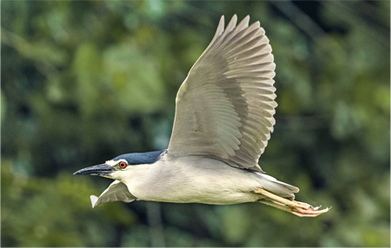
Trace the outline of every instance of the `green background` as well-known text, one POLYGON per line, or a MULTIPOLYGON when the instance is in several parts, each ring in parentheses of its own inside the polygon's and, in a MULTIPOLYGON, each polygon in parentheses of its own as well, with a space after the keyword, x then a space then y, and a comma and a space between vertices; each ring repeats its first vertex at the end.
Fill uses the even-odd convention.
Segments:
POLYGON ((332 1, 310 2, 224 1, 151 1, 1 1, 1 246, 390 246, 390 1, 332 1), (92 209, 89 194, 99 195, 111 181, 105 178, 72 176, 76 170, 105 161, 123 153, 159 150, 167 147, 173 122, 175 94, 190 68, 211 40, 221 15, 225 15, 227 22, 235 12, 240 20, 249 14, 252 22, 259 20, 265 29, 273 49, 276 66, 277 110, 275 131, 259 163, 268 174, 302 189, 295 199, 315 205, 333 206, 329 212, 316 218, 303 218, 257 203, 222 206, 141 202, 126 204, 121 202, 107 203, 92 209))

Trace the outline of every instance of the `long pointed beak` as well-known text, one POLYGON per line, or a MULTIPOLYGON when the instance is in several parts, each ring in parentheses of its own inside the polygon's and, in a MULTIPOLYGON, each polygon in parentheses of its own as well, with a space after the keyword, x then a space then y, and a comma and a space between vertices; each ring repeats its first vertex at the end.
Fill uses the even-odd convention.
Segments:
POLYGON ((112 172, 116 170, 112 167, 106 164, 99 164, 101 165, 97 165, 85 168, 75 172, 73 175, 87 175, 100 176, 107 177, 112 172))

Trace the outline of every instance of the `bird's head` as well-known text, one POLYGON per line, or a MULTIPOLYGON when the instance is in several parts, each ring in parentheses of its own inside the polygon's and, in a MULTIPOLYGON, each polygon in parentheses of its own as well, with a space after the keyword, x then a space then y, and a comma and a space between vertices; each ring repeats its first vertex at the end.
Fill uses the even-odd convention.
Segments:
POLYGON ((116 175, 129 169, 128 167, 131 163, 125 159, 111 159, 113 160, 109 160, 102 164, 97 165, 88 167, 75 172, 74 175, 86 175, 99 176, 113 179, 117 179, 116 175))
POLYGON ((135 166, 145 164, 152 164, 159 160, 166 152, 166 150, 161 150, 163 151, 158 151, 142 153, 134 153, 124 154, 112 159, 105 162, 105 163, 93 166, 88 167, 75 172, 73 175, 86 175, 99 176, 117 180, 124 181, 120 179, 122 179, 134 169, 135 169, 135 166))

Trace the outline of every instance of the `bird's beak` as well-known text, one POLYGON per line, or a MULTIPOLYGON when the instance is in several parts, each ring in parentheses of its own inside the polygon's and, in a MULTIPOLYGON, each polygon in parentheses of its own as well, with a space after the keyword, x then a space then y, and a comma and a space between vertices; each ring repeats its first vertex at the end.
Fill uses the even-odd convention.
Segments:
POLYGON ((99 164, 101 165, 97 165, 85 168, 75 172, 73 175, 88 175, 99 176, 108 177, 110 173, 115 171, 116 170, 112 167, 106 164, 99 164))

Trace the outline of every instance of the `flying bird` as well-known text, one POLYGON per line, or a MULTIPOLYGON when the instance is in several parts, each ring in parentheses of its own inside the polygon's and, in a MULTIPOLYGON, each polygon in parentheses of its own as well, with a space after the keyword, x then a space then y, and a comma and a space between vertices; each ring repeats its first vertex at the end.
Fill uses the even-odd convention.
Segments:
POLYGON ((258 202, 284 210, 296 215, 312 217, 327 212, 330 208, 321 209, 293 199, 299 188, 280 181, 264 172, 258 164, 258 160, 266 147, 275 123, 274 115, 277 104, 274 83, 275 65, 269 40, 259 22, 249 25, 249 16, 245 17, 237 26, 237 18, 235 14, 225 28, 224 16, 222 16, 212 41, 195 63, 177 92, 175 118, 168 149, 153 152, 124 154, 107 161, 102 164, 85 168, 74 173, 74 175, 94 175, 114 179, 107 189, 98 197, 91 195, 91 201, 93 207, 105 202, 119 201, 130 202, 137 200, 182 203, 197 203, 223 205, 250 202, 258 202))

